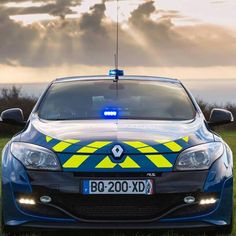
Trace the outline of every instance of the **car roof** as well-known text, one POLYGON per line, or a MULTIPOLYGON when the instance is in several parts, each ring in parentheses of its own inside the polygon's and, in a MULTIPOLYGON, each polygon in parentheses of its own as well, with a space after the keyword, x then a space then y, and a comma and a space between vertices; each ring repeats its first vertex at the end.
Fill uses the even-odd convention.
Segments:
MULTIPOLYGON (((82 81, 101 80, 111 80, 115 77, 112 76, 102 75, 98 75, 94 76, 76 76, 68 77, 58 78, 53 82, 56 83, 65 82, 78 81, 82 81)), ((122 81, 123 80, 138 80, 155 81, 164 82, 175 83, 179 83, 181 82, 177 79, 170 78, 164 77, 148 76, 144 76, 131 75, 127 76, 121 76, 118 78, 122 81)))

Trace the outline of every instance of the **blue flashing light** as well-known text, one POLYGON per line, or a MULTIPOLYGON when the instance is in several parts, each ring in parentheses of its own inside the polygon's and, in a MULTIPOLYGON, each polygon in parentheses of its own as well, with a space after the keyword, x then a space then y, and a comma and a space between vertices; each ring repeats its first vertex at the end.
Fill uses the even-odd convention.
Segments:
POLYGON ((108 117, 106 116, 112 117, 116 117, 117 116, 117 112, 115 111, 106 111, 104 112, 104 116, 108 117))
POLYGON ((109 76, 124 76, 124 71, 122 70, 114 69, 109 71, 109 76))
POLYGON ((115 109, 107 109, 103 111, 102 115, 104 118, 105 119, 117 119, 118 117, 118 111, 115 109))

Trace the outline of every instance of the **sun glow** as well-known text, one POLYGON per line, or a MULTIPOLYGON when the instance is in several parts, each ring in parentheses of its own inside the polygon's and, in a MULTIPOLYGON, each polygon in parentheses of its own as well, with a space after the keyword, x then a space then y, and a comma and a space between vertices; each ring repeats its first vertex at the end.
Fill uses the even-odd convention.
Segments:
MULTIPOLYGON (((128 29, 127 24, 129 18, 131 17, 131 13, 136 9, 137 9, 139 5, 145 2, 145 0, 133 0, 125 1, 119 0, 119 22, 122 23, 122 27, 124 24, 124 29, 128 29)), ((40 21, 54 20, 57 18, 47 13, 42 14, 23 14, 11 15, 10 18, 15 21, 21 22, 25 25, 27 25, 40 21)), ((92 1, 83 1, 76 6, 70 7, 70 9, 73 13, 66 15, 65 18, 70 19, 76 19, 80 18, 82 14, 86 13, 91 12, 91 8, 96 4, 101 4, 103 0, 96 0, 92 1)), ((105 15, 108 21, 112 22, 116 22, 117 18, 117 2, 112 0, 105 2, 106 8, 105 15)), ((20 8, 39 7, 46 5, 46 2, 36 2, 27 1, 19 3, 15 2, 8 3, 4 5, 9 8, 14 7, 20 8)), ((50 2, 53 3, 54 1, 50 2)))
MULTIPOLYGON (((158 20, 160 16, 165 15, 164 11, 174 11, 178 12, 183 17, 172 18, 173 23, 180 26, 187 25, 193 25, 205 23, 210 23, 222 25, 235 28, 235 23, 236 18, 235 11, 235 0, 220 1, 216 2, 209 0, 203 0, 195 1, 183 0, 176 1, 170 0, 154 0, 154 4, 158 12, 152 15, 152 20, 158 20)), ((120 23, 127 22, 133 11, 141 4, 151 0, 119 0, 119 19, 120 23)), ((66 18, 70 19, 79 18, 84 13, 89 12, 94 5, 103 3, 103 0, 97 0, 91 1, 85 0, 81 0, 80 4, 69 7, 74 12, 71 14, 67 14, 66 18)), ((18 2, 17 0, 3 4, 4 7, 9 8, 25 8, 36 7, 34 8, 45 6, 49 4, 57 4, 56 0, 42 1, 22 1, 18 2)), ((27 25, 36 21, 51 20, 49 11, 42 14, 38 14, 18 15, 11 16, 11 19, 22 22, 27 25)), ((116 22, 116 0, 105 0, 106 9, 105 14, 107 18, 113 22, 116 22)))
MULTIPOLYGON (((132 0, 128 1, 119 1, 118 7, 119 11, 119 22, 122 23, 127 22, 133 11, 138 8, 139 5, 145 2, 145 0, 132 0)), ((108 1, 105 3, 106 7, 106 11, 105 13, 106 17, 110 19, 111 21, 116 22, 117 20, 117 2, 115 1, 108 1)))
POLYGON ((27 14, 25 15, 14 15, 10 16, 10 19, 15 20, 13 21, 21 22, 25 25, 29 25, 35 22, 44 21, 46 21, 55 20, 59 18, 48 14, 27 14))
POLYGON ((12 8, 24 8, 35 7, 39 7, 44 6, 50 3, 54 3, 56 1, 46 2, 42 2, 44 1, 38 2, 27 1, 21 2, 13 2, 15 1, 4 4, 5 7, 12 8))

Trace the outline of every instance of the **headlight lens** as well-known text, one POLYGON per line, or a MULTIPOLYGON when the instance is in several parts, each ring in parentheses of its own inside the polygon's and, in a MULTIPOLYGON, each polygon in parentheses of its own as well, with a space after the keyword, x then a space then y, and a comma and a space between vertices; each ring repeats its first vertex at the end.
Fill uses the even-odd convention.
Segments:
POLYGON ((56 154, 49 150, 40 146, 35 145, 27 143, 19 142, 13 142, 11 145, 11 152, 17 160, 18 159, 27 169, 42 170, 51 170, 56 171, 61 170, 61 167, 57 157, 56 154))
POLYGON ((175 165, 175 169, 180 171, 187 170, 202 170, 209 169, 213 162, 217 159, 222 155, 224 150, 223 146, 221 142, 211 142, 213 143, 209 143, 200 145, 187 149, 180 154, 175 165))

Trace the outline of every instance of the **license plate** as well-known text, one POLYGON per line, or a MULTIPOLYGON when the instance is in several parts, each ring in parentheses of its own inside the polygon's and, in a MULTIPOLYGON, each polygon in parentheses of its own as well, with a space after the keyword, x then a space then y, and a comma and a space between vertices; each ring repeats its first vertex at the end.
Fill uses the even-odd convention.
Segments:
POLYGON ((83 183, 83 194, 87 195, 92 194, 124 194, 145 195, 149 195, 153 194, 153 181, 149 179, 150 180, 84 180, 83 183))

